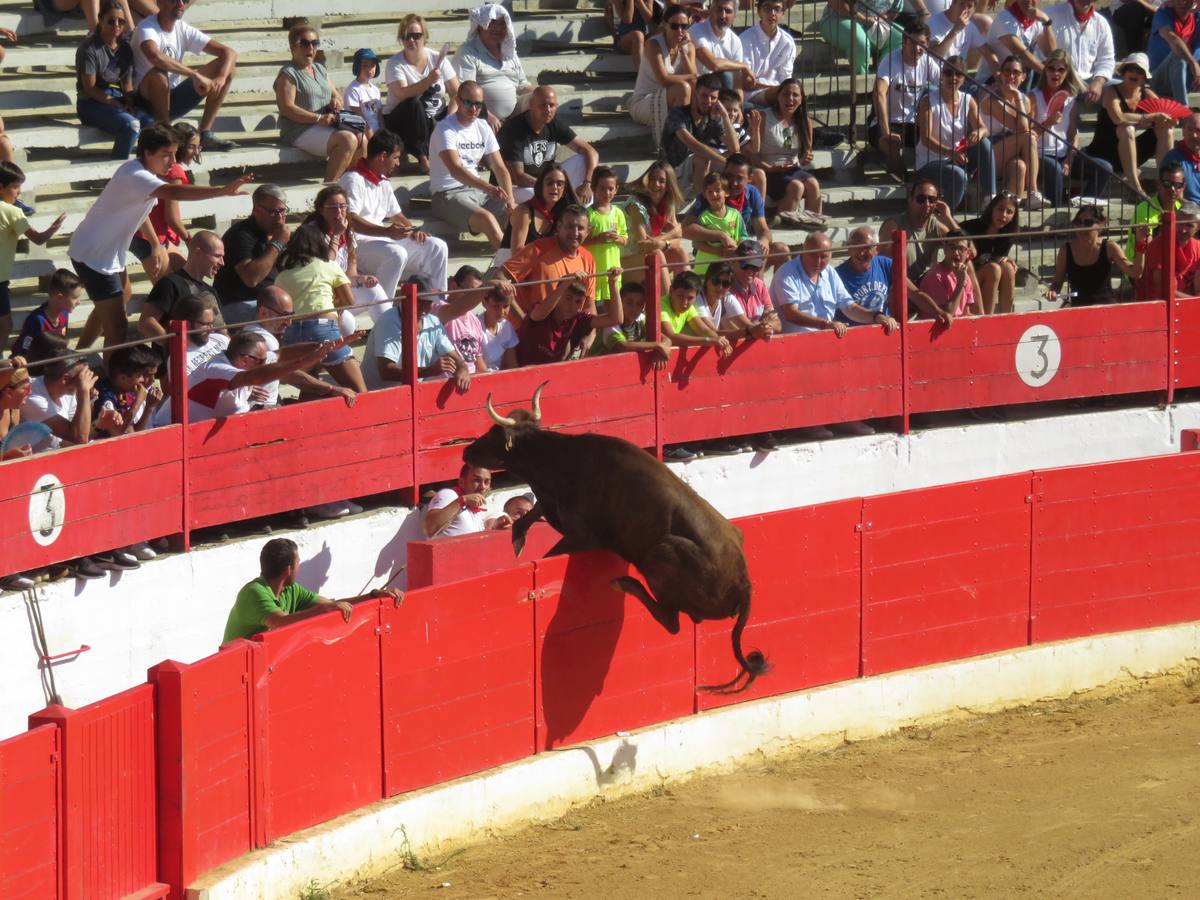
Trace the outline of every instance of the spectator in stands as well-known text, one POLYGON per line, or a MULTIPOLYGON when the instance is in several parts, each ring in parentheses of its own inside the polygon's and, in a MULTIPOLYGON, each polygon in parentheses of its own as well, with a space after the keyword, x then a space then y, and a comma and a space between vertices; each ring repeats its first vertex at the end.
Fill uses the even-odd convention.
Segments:
POLYGON ((1144 225, 1150 229, 1150 236, 1155 235, 1165 210, 1169 209, 1177 211, 1182 205, 1187 183, 1182 164, 1175 162, 1165 162, 1159 169, 1156 181, 1156 194, 1138 203, 1135 207, 1125 248, 1126 258, 1133 258, 1137 241, 1135 233, 1137 226, 1144 225))
POLYGON ((660 148, 670 110, 674 107, 686 107, 690 104, 698 76, 695 48, 687 34, 691 19, 686 7, 671 5, 664 11, 662 29, 648 38, 641 56, 634 87, 629 103, 629 114, 634 121, 649 127, 656 151, 660 148))
POLYGON ((738 259, 732 264, 733 277, 732 294, 753 324, 751 331, 747 336, 770 340, 772 336, 782 331, 782 326, 766 285, 761 276, 766 260, 766 248, 758 242, 750 239, 740 242, 733 255, 738 259))
MULTIPOLYGON (((1189 87, 1200 83, 1200 16, 1197 12, 1195 0, 1166 0, 1154 14, 1150 26, 1150 36, 1146 47, 1151 78, 1150 86, 1160 95, 1167 96, 1185 105, 1189 104, 1189 87)), ((1141 48, 1135 46, 1128 49, 1136 50, 1141 48)))
MULTIPOLYGON (((976 80, 982 84, 994 75, 994 63, 1013 55, 1021 59, 1025 70, 1032 77, 1041 73, 1043 57, 1055 48, 1053 31, 1048 14, 1038 7, 1039 0, 1012 0, 994 19, 988 34, 988 48, 976 74, 976 80)), ((1027 81, 1026 90, 1031 85, 1027 81)))
MULTIPOLYGON (((1087 230, 1074 232, 1070 240, 1059 248, 1056 258, 1055 276, 1045 297, 1053 303, 1065 284, 1070 285, 1070 292, 1061 298, 1064 306, 1083 306, 1112 303, 1116 298, 1111 285, 1115 269, 1135 283, 1143 274, 1149 235, 1146 226, 1136 228, 1137 238, 1132 263, 1126 256, 1117 242, 1103 237, 1102 232, 1108 222, 1101 208, 1094 206, 1081 206, 1071 226, 1087 230)), ((1186 282, 1190 289, 1193 279, 1186 282)))
POLYGON ((153 411, 164 400, 161 388, 154 383, 161 357, 148 345, 135 345, 120 348, 112 352, 105 365, 105 373, 97 382, 92 401, 93 440, 145 430, 149 425, 153 411))
POLYGON ((345 623, 351 620, 354 603, 375 598, 389 598, 398 602, 401 596, 398 591, 386 588, 371 591, 361 596, 342 600, 329 600, 296 583, 300 562, 297 544, 288 538, 274 538, 267 542, 260 553, 260 576, 247 584, 240 590, 229 615, 221 643, 225 644, 236 639, 245 638, 335 609, 341 611, 345 623))
POLYGON ((739 242, 749 237, 740 211, 726 204, 728 183, 723 173, 713 172, 706 177, 702 193, 706 209, 696 218, 696 224, 684 234, 692 239, 695 254, 694 267, 697 274, 704 275, 710 262, 733 254, 739 242))
POLYGON ((387 299, 393 299, 401 278, 417 275, 435 290, 445 290, 447 282, 448 248, 444 241, 416 228, 402 212, 389 179, 402 157, 402 145, 395 133, 385 130, 375 134, 369 142, 366 157, 342 177, 340 182, 349 206, 349 222, 358 239, 358 259, 360 271, 377 277, 387 299))
POLYGON ((773 333, 770 327, 751 318, 733 291, 734 283, 733 264, 723 261, 710 264, 703 276, 702 292, 695 302, 700 316, 705 319, 715 332, 731 342, 742 339, 749 340, 756 338, 770 339, 773 333))
MULTIPOLYGON (((593 256, 597 270, 604 271, 619 268, 623 249, 628 244, 628 227, 623 209, 613 203, 621 186, 617 175, 610 167, 603 166, 595 168, 591 185, 594 201, 589 211, 589 235, 584 242, 593 256)), ((607 301, 609 296, 607 279, 600 279, 595 288, 595 299, 601 302, 607 301)), ((619 279, 615 288, 620 289, 619 279)))
POLYGON ((996 192, 995 165, 991 144, 974 98, 960 90, 965 77, 962 57, 946 59, 943 66, 938 88, 922 98, 918 105, 918 143, 916 153, 917 179, 932 181, 940 187, 951 209, 957 209, 965 196, 970 175, 974 175, 979 183, 984 206, 996 192))
POLYGON ((1200 204, 1200 112, 1194 112, 1182 122, 1182 139, 1163 158, 1162 164, 1176 163, 1182 166, 1186 182, 1185 199, 1200 204))
MULTIPOLYGON (((141 263, 152 284, 168 273, 182 266, 185 258, 175 249, 190 239, 190 233, 182 218, 178 201, 159 199, 131 241, 130 251, 141 263)), ((180 121, 171 126, 178 141, 174 160, 163 180, 170 184, 193 184, 194 180, 187 166, 200 157, 200 140, 198 131, 188 123, 180 121)))
POLYGON ((567 147, 575 152, 560 164, 581 203, 587 203, 591 201, 590 183, 599 159, 597 151, 557 116, 559 107, 556 92, 551 85, 540 85, 532 91, 528 108, 524 113, 513 115, 500 129, 498 139, 501 155, 512 181, 515 202, 524 203, 534 196, 535 182, 551 164, 555 164, 559 147, 567 147))
POLYGON ((433 302, 432 310, 442 323, 451 342, 465 363, 469 372, 481 374, 486 373, 489 368, 484 352, 487 340, 481 320, 473 311, 483 301, 493 288, 511 292, 512 286, 507 280, 499 279, 485 283, 483 274, 474 266, 464 265, 450 278, 448 300, 433 302))
POLYGON ((12 356, 29 359, 35 339, 40 334, 54 334, 66 340, 70 315, 79 304, 81 295, 80 281, 74 273, 64 269, 57 269, 50 277, 47 286, 47 300, 27 315, 12 349, 12 356))
POLYGON ((688 34, 694 49, 698 72, 702 74, 715 73, 719 75, 725 88, 750 89, 755 85, 754 76, 745 60, 741 41, 732 26, 736 13, 736 0, 710 0, 708 17, 690 27, 688 34))
MULTIPOLYGON (((1175 254, 1176 296, 1200 296, 1200 241, 1195 238, 1198 223, 1200 219, 1200 206, 1190 200, 1181 206, 1176 215, 1175 254)), ((1162 230, 1148 245, 1145 254, 1152 263, 1143 270, 1148 287, 1143 295, 1153 299, 1164 299, 1167 295, 1166 268, 1168 235, 1162 230)))
MULTIPOLYGON (((332 259, 349 279, 355 307, 363 307, 373 322, 378 320, 392 301, 375 276, 360 273, 358 261, 358 243, 351 227, 347 193, 341 184, 324 186, 314 199, 314 209, 301 224, 312 224, 320 230, 328 243, 332 259)), ((339 313, 339 325, 344 336, 356 329, 356 309, 344 308, 339 313)))
MULTIPOLYGON (((419 287, 418 299, 417 374, 420 379, 453 378, 459 393, 465 393, 470 388, 471 370, 447 334, 442 319, 432 311, 433 299, 427 287, 414 278, 419 287)), ((401 298, 397 298, 394 304, 371 330, 364 353, 364 378, 370 390, 378 390, 394 384, 407 383, 403 369, 403 328, 401 298)))
MULTIPOLYGON (((103 335, 106 346, 124 340, 127 323, 125 306, 129 281, 124 266, 124 255, 133 237, 158 199, 193 201, 242 194, 241 187, 252 178, 251 174, 243 175, 223 187, 207 187, 185 184, 165 184, 163 178, 175 160, 178 137, 168 125, 158 124, 142 131, 139 137, 137 157, 120 166, 73 233, 68 250, 73 266, 94 306, 92 316, 103 335)), ((158 0, 164 6, 168 0, 158 0)))
POLYGON ((33 379, 30 391, 21 406, 21 421, 42 422, 50 429, 50 435, 42 444, 33 446, 34 452, 57 449, 63 446, 88 444, 92 431, 92 410, 91 393, 98 379, 85 360, 67 352, 43 365, 40 375, 33 379))
MULTIPOLYGON (((761 112, 753 109, 748 117, 744 112, 742 106, 742 97, 739 91, 723 87, 718 96, 718 102, 723 106, 731 121, 737 141, 736 147, 721 146, 722 155, 727 157, 731 154, 753 149, 751 134, 748 123, 753 121, 755 132, 758 127, 757 123, 761 117, 761 112)), ((760 168, 753 171, 754 178, 761 191, 765 189, 765 175, 760 168)))
POLYGON ((515 290, 509 281, 501 279, 492 283, 484 297, 483 311, 477 314, 484 334, 483 353, 489 371, 517 368, 516 346, 520 341, 510 315, 515 299, 515 290))
POLYGON ((461 230, 485 234, 493 250, 500 249, 503 233, 497 217, 504 218, 515 208, 510 177, 501 157, 495 134, 479 116, 483 108, 483 90, 476 81, 464 80, 459 86, 457 111, 452 115, 447 115, 435 128, 431 142, 430 185, 433 215, 461 230), (480 164, 486 164, 494 176, 497 184, 491 184, 478 176, 480 164))
POLYGON ((361 48, 355 52, 352 63, 352 70, 354 78, 347 87, 344 96, 344 102, 348 111, 363 117, 367 124, 367 139, 382 129, 382 100, 381 93, 374 80, 379 74, 380 59, 372 49, 361 48))
MULTIPOLYGON (((879 254, 875 231, 872 226, 864 225, 853 229, 848 235, 846 246, 848 252, 847 259, 836 267, 835 272, 852 301, 860 308, 872 314, 869 322, 882 325, 886 334, 891 335, 899 325, 890 314, 891 302, 892 260, 890 256, 879 254)), ((848 325, 867 324, 846 314, 843 310, 835 310, 835 319, 848 325)))
POLYGON ((589 218, 587 210, 583 206, 576 205, 565 208, 559 217, 553 237, 543 238, 527 245, 504 264, 503 269, 516 284, 517 305, 525 315, 546 304, 547 300, 557 292, 556 283, 576 274, 582 275, 580 282, 585 286, 588 309, 594 310, 595 286, 593 276, 596 272, 595 259, 583 244, 589 232, 589 218))
POLYGON ((536 496, 530 492, 510 497, 503 506, 503 511, 513 523, 523 517, 531 511, 536 503, 536 496))
POLYGON ((1077 73, 1086 86, 1086 101, 1091 104, 1099 103, 1106 83, 1112 77, 1116 60, 1111 26, 1104 15, 1098 15, 1094 0, 1066 0, 1046 10, 1055 45, 1069 54, 1077 73))
POLYGON ((1013 242, 1011 235, 1018 230, 1017 200, 1011 193, 1001 191, 982 212, 980 217, 963 222, 962 230, 972 238, 973 250, 972 263, 980 289, 979 298, 983 314, 1012 313, 1017 271, 1017 264, 1009 255, 1013 242))
POLYGON ((928 180, 918 179, 909 190, 906 209, 903 215, 886 220, 880 228, 879 238, 881 243, 890 245, 897 230, 904 230, 906 237, 906 259, 907 287, 910 301, 932 315, 934 308, 932 302, 918 287, 920 280, 936 260, 939 246, 935 239, 943 237, 949 230, 959 228, 949 208, 941 198, 936 184, 928 180))
POLYGON ((197 231, 189 242, 187 260, 182 268, 160 279, 151 290, 143 306, 137 326, 139 333, 149 339, 166 333, 166 324, 171 318, 176 304, 182 299, 212 289, 205 279, 215 278, 224 265, 224 244, 213 231, 197 231))
POLYGON ((1038 189, 1039 156, 1037 152, 1037 136, 1030 122, 1035 108, 1033 100, 1020 90, 1025 78, 1024 66, 1018 57, 1010 55, 1004 59, 992 87, 979 101, 980 114, 992 144, 995 169, 1001 173, 1005 189, 1030 210, 1040 210, 1050 205, 1038 189))
MULTIPOLYGON (((1094 198, 1101 195, 1111 175, 1111 167, 1106 161, 1092 158, 1078 151, 1079 105, 1077 101, 1081 86, 1072 68, 1069 56, 1064 51, 1056 50, 1047 55, 1039 87, 1031 92, 1036 120, 1044 127, 1038 130, 1039 152, 1039 177, 1042 192, 1053 206, 1060 207, 1067 203, 1069 179, 1073 176, 1080 178, 1084 197, 1094 198), (1057 112, 1050 113, 1050 103, 1055 95, 1067 94, 1065 102, 1057 112)), ((1102 111, 1099 118, 1104 118, 1106 114, 1102 111)))
POLYGON ((111 153, 112 159, 126 159, 133 153, 141 128, 154 124, 154 116, 134 104, 133 81, 134 64, 132 48, 123 37, 127 25, 132 27, 120 0, 101 0, 98 27, 79 45, 75 57, 76 83, 76 110, 82 124, 98 128, 116 136, 111 153))
MULTIPOLYGON (((190 375, 198 367, 224 351, 229 346, 229 337, 218 329, 221 323, 216 296, 207 289, 177 301, 168 320, 186 323, 186 343, 184 369, 186 375, 190 375)), ((172 420, 172 409, 169 395, 170 381, 170 368, 160 372, 166 398, 153 413, 152 424, 155 428, 170 424, 172 420)))
MULTIPOLYGON (((991 26, 991 19, 982 13, 975 12, 980 4, 975 0, 952 0, 944 11, 932 15, 927 22, 930 34, 929 46, 936 59, 944 59, 951 56, 962 56, 966 61, 968 71, 973 71, 980 66, 983 59, 994 55, 987 42, 987 36, 991 26)), ((989 59, 989 66, 994 72, 999 66, 999 60, 989 59)), ((968 82, 969 92, 974 82, 968 82)))
POLYGON ((623 309, 617 285, 620 274, 620 268, 608 270, 611 295, 603 313, 585 312, 585 306, 591 305, 592 282, 580 271, 560 278, 545 298, 528 312, 518 329, 517 361, 522 366, 559 362, 585 353, 595 332, 623 323, 623 309))
POLYGON ((447 53, 431 51, 428 47, 429 31, 424 18, 414 13, 402 18, 397 33, 402 49, 387 60, 385 76, 389 94, 383 108, 383 120, 386 128, 400 136, 406 153, 415 157, 422 171, 430 172, 429 141, 437 122, 456 111, 459 81, 447 53))
POLYGON ((1149 64, 1145 53, 1135 53, 1122 62, 1118 70, 1121 81, 1103 88, 1102 105, 1092 141, 1085 151, 1089 156, 1106 161, 1112 167, 1120 165, 1125 178, 1135 190, 1143 193, 1139 174, 1141 161, 1153 156, 1159 164, 1174 144, 1174 118, 1165 113, 1143 114, 1137 109, 1141 101, 1158 96, 1147 85, 1149 64))
POLYGON ((455 486, 438 490, 430 500, 425 510, 422 523, 425 536, 430 539, 437 537, 448 537, 506 528, 513 524, 509 515, 488 516, 487 502, 491 486, 491 471, 485 468, 479 468, 464 464, 461 469, 455 486))
POLYGON ((784 80, 793 77, 796 50, 794 37, 788 29, 779 25, 784 13, 784 3, 780 0, 756 0, 758 22, 740 34, 744 57, 754 78, 754 88, 747 96, 747 101, 758 106, 768 106, 774 103, 778 87, 784 80))
POLYGON ((946 236, 948 240, 942 246, 943 251, 942 260, 934 265, 922 278, 921 289, 931 298, 942 314, 938 318, 946 327, 950 327, 955 319, 970 311, 972 315, 981 315, 983 312, 971 265, 971 243, 964 231, 953 229, 946 236))
MULTIPOLYGON (((4 439, 14 427, 20 424, 22 406, 32 390, 32 382, 26 365, 26 360, 20 357, 13 357, 8 360, 0 363, 0 440, 4 439)), ((26 443, 9 447, 0 461, 21 458, 32 455, 33 450, 32 445, 26 443)), ((31 585, 22 584, 18 589, 25 589, 31 585)), ((11 589, 6 585, 0 582, 0 587, 11 589)))
POLYGON ((33 228, 19 205, 19 199, 25 179, 23 171, 14 162, 0 162, 0 350, 7 346, 12 327, 10 292, 10 282, 18 241, 25 238, 38 245, 44 245, 60 229, 66 214, 59 215, 49 227, 40 231, 33 228))
POLYGON ((778 201, 777 211, 780 221, 803 228, 824 228, 828 219, 821 214, 820 184, 814 175, 803 167, 813 162, 813 125, 808 113, 806 98, 798 81, 788 78, 778 86, 772 106, 763 111, 760 127, 759 144, 761 154, 760 165, 766 172, 767 198, 778 201))
POLYGON ((517 54, 515 35, 509 13, 501 4, 485 3, 469 12, 468 38, 460 47, 454 59, 454 66, 462 82, 471 81, 477 83, 482 90, 486 105, 487 121, 495 132, 512 115, 520 99, 533 90, 517 54))
MULTIPOLYGON (((636 249, 636 254, 630 254, 626 259, 631 267, 640 267, 645 256, 656 255, 662 263, 665 281, 669 282, 666 272, 667 266, 680 267, 687 265, 689 257, 682 244, 682 228, 676 216, 684 201, 672 167, 664 162, 654 162, 631 186, 630 198, 625 210, 631 238, 629 247, 636 249)), ((644 281, 646 274, 642 271, 623 273, 623 281, 633 280, 644 281)))
POLYGON ((155 0, 158 12, 141 20, 132 37, 136 101, 153 114, 157 122, 164 123, 183 116, 203 102, 204 108, 199 125, 203 150, 224 151, 232 149, 232 142, 218 138, 212 128, 235 75, 237 55, 232 49, 212 39, 183 20, 187 0, 155 0), (207 54, 215 58, 197 68, 188 67, 183 61, 187 54, 207 54))
POLYGON ((292 60, 280 69, 274 83, 276 103, 279 113, 280 136, 283 143, 297 148, 312 156, 326 160, 324 179, 326 183, 337 181, 366 151, 366 134, 340 127, 338 113, 344 109, 342 97, 332 83, 324 65, 316 61, 320 40, 317 31, 306 22, 292 26, 287 36, 292 60))
MULTIPOLYGON (((83 13, 89 33, 94 32, 101 20, 103 6, 100 0, 34 0, 34 6, 42 13, 46 28, 51 28, 59 18, 78 10, 83 13)), ((124 0, 116 0, 125 19, 124 32, 131 32, 134 27, 133 11, 140 17, 154 15, 157 11, 154 0, 132 0, 132 12, 129 3, 124 0)), ((5 29, 0 33, 15 43, 17 39, 16 35, 10 31, 5 36, 5 29)))
POLYGON ((915 148, 917 141, 916 122, 918 101, 927 90, 938 82, 940 64, 928 54, 930 35, 929 27, 917 21, 906 28, 901 46, 883 57, 879 64, 873 89, 872 119, 868 139, 883 154, 888 170, 903 177, 905 170, 903 150, 915 148))
POLYGON ((684 188, 698 195, 709 172, 719 172, 724 166, 723 147, 739 147, 739 142, 728 113, 719 102, 720 78, 712 73, 699 77, 689 103, 671 109, 662 133, 662 154, 674 169, 677 179, 684 188))
POLYGON ((853 2, 849 0, 829 0, 818 26, 822 38, 842 56, 851 61, 855 75, 865 75, 875 67, 877 62, 900 48, 902 31, 895 23, 897 7, 890 3, 873 0, 866 2, 853 2))
MULTIPOLYGON (((702 301, 698 302, 703 295, 703 281, 695 272, 681 272, 673 278, 666 300, 662 305, 660 316, 663 337, 673 346, 706 348, 710 346, 716 347, 717 353, 726 358, 732 354, 732 348, 728 340, 717 332, 701 308, 702 301)), ((678 455, 673 455, 670 459, 683 459, 678 455)))
POLYGON ((225 251, 225 264, 215 278, 214 288, 221 301, 222 318, 232 326, 254 319, 256 307, 255 292, 257 288, 273 284, 278 272, 278 261, 292 235, 286 221, 288 210, 286 196, 282 188, 273 184, 260 184, 253 193, 250 216, 231 225, 222 238, 225 251))
POLYGON ((1160 6, 1161 0, 1112 0, 1108 9, 1109 18, 1116 31, 1114 44, 1120 53, 1129 53, 1146 47, 1153 16, 1160 6))
MULTIPOLYGON (((766 218, 764 198, 758 187, 749 183, 751 168, 750 160, 739 152, 727 157, 724 172, 727 183, 726 204, 739 212, 743 221, 746 234, 770 248, 770 253, 780 259, 787 255, 786 244, 772 242, 772 235, 766 218)), ((685 236, 694 241, 721 242, 715 230, 705 229, 698 225, 699 218, 709 207, 702 193, 686 211, 682 225, 685 236)))
POLYGON ((556 161, 545 166, 535 182, 532 197, 516 207, 510 216, 503 234, 503 245, 494 258, 497 263, 502 264, 530 243, 553 234, 559 217, 564 209, 579 202, 565 170, 556 161))
POLYGON ((645 312, 645 286, 637 283, 621 284, 620 292, 624 319, 620 324, 604 329, 590 351, 592 355, 603 355, 616 352, 649 352, 653 354, 650 358, 650 365, 658 370, 664 368, 670 358, 671 342, 664 336, 657 342, 649 340, 645 312))
POLYGON ((613 38, 614 50, 618 53, 623 53, 631 57, 635 72, 639 69, 646 40, 653 31, 657 31, 662 19, 663 7, 661 0, 607 0, 605 11, 605 20, 613 38))

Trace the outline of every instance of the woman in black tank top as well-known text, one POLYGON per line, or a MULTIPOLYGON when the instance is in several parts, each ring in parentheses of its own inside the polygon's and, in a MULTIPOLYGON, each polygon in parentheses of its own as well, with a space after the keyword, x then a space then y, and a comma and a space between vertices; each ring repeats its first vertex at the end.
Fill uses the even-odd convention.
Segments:
POLYGON ((559 215, 565 207, 578 202, 566 173, 558 163, 549 163, 536 181, 532 198, 514 209, 503 233, 501 248, 513 255, 528 244, 552 233, 559 215))
POLYGON ((1144 267, 1146 234, 1140 234, 1134 259, 1131 263, 1118 243, 1102 237, 1102 232, 1107 222, 1104 214, 1097 206, 1082 206, 1072 222, 1074 227, 1088 229, 1075 232, 1070 240, 1060 248, 1056 260, 1055 277, 1045 297, 1051 301, 1057 300, 1064 283, 1069 284, 1071 294, 1063 298, 1063 306, 1088 306, 1114 302, 1117 298, 1111 284, 1114 268, 1134 282, 1141 276, 1144 267))

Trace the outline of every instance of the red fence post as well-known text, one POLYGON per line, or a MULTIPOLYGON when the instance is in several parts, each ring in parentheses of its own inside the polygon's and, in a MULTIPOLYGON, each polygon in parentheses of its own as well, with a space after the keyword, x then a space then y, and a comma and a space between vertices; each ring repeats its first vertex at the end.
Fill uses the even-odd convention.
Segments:
POLYGON ((189 414, 187 395, 186 354, 187 344, 186 332, 188 322, 174 319, 171 323, 172 336, 169 345, 169 372, 171 383, 171 402, 172 422, 181 428, 180 460, 181 464, 181 517, 180 544, 183 552, 190 551, 191 489, 190 479, 189 414))
POLYGON ((908 296, 906 234, 902 228, 898 228, 893 232, 892 251, 893 269, 892 278, 893 290, 892 303, 893 315, 898 319, 900 327, 901 378, 901 434, 908 434, 910 429, 908 336, 908 321, 909 317, 908 296))
POLYGON ((419 503, 420 487, 418 480, 418 459, 420 442, 418 438, 419 424, 417 387, 419 382, 418 347, 418 311, 417 288, 416 284, 406 284, 402 286, 403 295, 401 311, 402 323, 402 364, 404 383, 410 387, 410 404, 412 445, 411 450, 411 486, 404 501, 415 507, 419 503))
POLYGON ((1165 263, 1166 293, 1165 299, 1167 322, 1167 357, 1166 374, 1167 378, 1166 395, 1166 405, 1172 405, 1174 398, 1177 365, 1176 332, 1178 321, 1178 301, 1176 297, 1176 236, 1175 225, 1176 219, 1174 207, 1164 212, 1162 228, 1166 230, 1166 257, 1165 263))
MULTIPOLYGON (((658 342, 661 338, 661 311, 662 259, 657 253, 646 257, 647 270, 646 277, 650 284, 647 307, 647 340, 658 342)), ((661 461, 663 457, 664 436, 663 431, 663 414, 661 398, 661 380, 664 371, 652 367, 655 441, 654 449, 656 458, 661 461)))

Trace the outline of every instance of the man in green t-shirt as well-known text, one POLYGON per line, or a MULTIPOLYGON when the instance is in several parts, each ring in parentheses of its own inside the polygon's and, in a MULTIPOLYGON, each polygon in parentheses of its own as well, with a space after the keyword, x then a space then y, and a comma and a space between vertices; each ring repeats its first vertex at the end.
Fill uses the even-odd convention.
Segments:
POLYGON ((300 563, 297 544, 290 539, 276 538, 267 542, 260 553, 260 576, 247 584, 240 590, 227 621, 222 644, 238 638, 244 638, 334 609, 341 610, 344 620, 350 622, 353 602, 386 596, 398 601, 401 597, 400 592, 389 588, 380 589, 361 596, 344 600, 328 600, 294 582, 300 563))
POLYGON ((1135 235, 1136 225, 1151 225, 1151 237, 1156 231, 1165 209, 1172 207, 1177 211, 1184 200, 1187 182, 1183 166, 1177 162, 1167 162, 1160 168, 1157 178, 1156 195, 1140 202, 1136 205, 1128 234, 1125 250, 1128 259, 1133 260, 1137 242, 1135 235))

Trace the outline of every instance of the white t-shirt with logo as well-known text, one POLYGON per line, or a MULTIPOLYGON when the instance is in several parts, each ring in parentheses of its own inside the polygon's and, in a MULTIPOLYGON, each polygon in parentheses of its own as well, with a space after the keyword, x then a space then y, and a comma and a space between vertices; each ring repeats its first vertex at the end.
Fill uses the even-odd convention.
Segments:
MULTIPOLYGON (((408 63, 402 51, 389 58, 385 66, 385 82, 389 85, 394 82, 401 82, 406 85, 416 84, 428 76, 432 70, 434 54, 427 54, 426 65, 420 70, 408 63)), ((435 118, 446 105, 446 93, 448 84, 458 78, 449 58, 444 58, 438 68, 439 80, 420 97, 429 118, 435 118)), ((398 104, 390 97, 390 90, 383 107, 383 114, 389 114, 398 104)))
MULTIPOLYGON (((57 400, 51 397, 46 387, 44 377, 40 376, 32 379, 30 393, 23 402, 21 409, 22 421, 45 422, 55 417, 59 417, 69 423, 74 419, 78 406, 76 392, 72 389, 57 400)), ((33 449, 38 452, 56 449, 62 446, 62 440, 56 435, 52 434, 33 449)))
POLYGON ((477 170, 486 155, 499 152, 499 146, 494 133, 487 121, 478 118, 466 126, 461 123, 456 115, 448 116, 437 125, 432 136, 430 146, 430 193, 440 193, 463 187, 452 175, 440 155, 443 150, 455 150, 463 167, 472 172, 477 170))
POLYGON ((251 386, 232 388, 232 381, 242 370, 233 365, 225 354, 221 353, 196 368, 188 377, 189 422, 194 422, 215 419, 249 411, 251 386))
POLYGON ((877 72, 877 79, 884 81, 888 88, 888 116, 891 123, 915 123, 918 103, 922 95, 931 90, 937 91, 940 77, 940 64, 927 53, 922 54, 915 66, 908 66, 903 59, 902 48, 897 48, 880 61, 877 72))
MULTIPOLYGON (((177 21, 170 32, 164 32, 156 15, 150 15, 143 19, 136 29, 131 40, 134 59, 134 83, 136 87, 149 70, 154 68, 140 46, 147 40, 154 41, 160 53, 182 64, 186 54, 201 54, 212 39, 208 35, 181 19, 177 21)), ((170 88, 174 88, 184 80, 184 76, 174 73, 167 73, 170 88)))
POLYGON ((167 183, 145 168, 139 159, 134 158, 124 163, 115 172, 72 235, 68 251, 69 257, 85 264, 93 270, 108 274, 115 274, 125 270, 125 254, 132 239, 157 202, 152 193, 167 183))
MULTIPOLYGON (((229 339, 226 335, 216 332, 211 332, 205 345, 197 346, 189 343, 185 355, 185 372, 190 380, 192 373, 198 368, 224 352, 229 344, 229 339)), ((170 397, 168 395, 153 413, 150 424, 154 427, 160 427, 171 424, 172 418, 170 397)))

